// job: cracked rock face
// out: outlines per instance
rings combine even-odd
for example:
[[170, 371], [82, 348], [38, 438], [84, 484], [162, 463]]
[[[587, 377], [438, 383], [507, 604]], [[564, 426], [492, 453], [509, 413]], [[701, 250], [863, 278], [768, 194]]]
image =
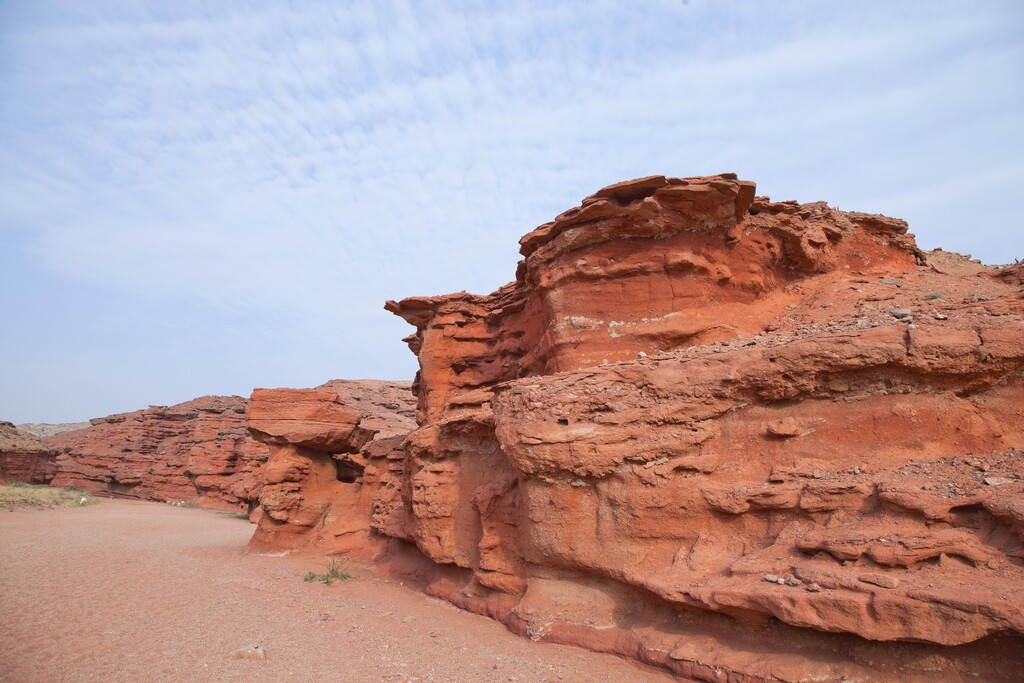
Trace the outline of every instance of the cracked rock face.
[[495, 618], [529, 637], [617, 652], [702, 680], [1012, 680], [1024, 660], [1024, 307], [1019, 267], [993, 269], [956, 254], [919, 251], [902, 220], [757, 197], [752, 183], [723, 175], [690, 179], [645, 178], [605, 188], [521, 240], [523, 258], [514, 282], [485, 297], [467, 294], [412, 298], [386, 305], [416, 328], [406, 341], [418, 357], [418, 428], [389, 456], [372, 501], [372, 528], [436, 569], [427, 591]]

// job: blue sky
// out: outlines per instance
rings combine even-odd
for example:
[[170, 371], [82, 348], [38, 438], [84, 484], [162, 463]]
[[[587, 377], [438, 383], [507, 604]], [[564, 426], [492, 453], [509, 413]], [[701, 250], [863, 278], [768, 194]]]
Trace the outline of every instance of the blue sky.
[[381, 308], [385, 299], [464, 290], [487, 293], [514, 277], [518, 238], [605, 184], [646, 174], [699, 175], [731, 171], [758, 182], [761, 194], [904, 217], [924, 248], [942, 246], [997, 263], [1024, 256], [1019, 204], [1024, 178], [1024, 3], [1014, 2], [560, 2], [66, 2], [0, 0], [0, 420], [72, 421], [215, 393], [247, 395], [254, 386], [311, 386], [331, 378], [412, 378], [416, 360], [400, 340], [412, 330]]

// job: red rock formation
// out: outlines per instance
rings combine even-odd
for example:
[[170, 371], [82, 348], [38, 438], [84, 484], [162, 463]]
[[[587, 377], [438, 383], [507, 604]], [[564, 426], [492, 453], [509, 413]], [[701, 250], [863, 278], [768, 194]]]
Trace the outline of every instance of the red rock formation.
[[36, 436], [16, 429], [12, 423], [0, 421], [0, 481], [36, 484], [45, 484], [50, 482], [56, 473], [56, 450], [49, 446]]
[[46, 442], [60, 451], [57, 461], [59, 471], [53, 481], [53, 486], [76, 486], [94, 493], [147, 500], [185, 502], [199, 507], [246, 510], [257, 497], [261, 483], [259, 471], [268, 456], [267, 448], [249, 437], [245, 424], [246, 400], [239, 397], [206, 396], [169, 407], [158, 407], [91, 420], [89, 428], [65, 432], [47, 438]]
[[617, 652], [702, 680], [1014, 680], [1024, 661], [1024, 305], [1017, 269], [996, 272], [955, 254], [919, 252], [901, 220], [754, 197], [754, 184], [723, 175], [688, 179], [647, 178], [611, 186], [524, 237], [517, 280], [488, 296], [461, 294], [389, 302], [386, 307], [417, 327], [407, 341], [419, 359], [417, 428], [381, 474], [371, 507], [374, 532], [395, 539], [390, 550], [428, 558], [434, 568], [428, 592], [497, 618], [529, 637]]
[[259, 498], [262, 514], [249, 547], [257, 551], [314, 550], [322, 552], [370, 555], [380, 546], [370, 536], [370, 518], [374, 495], [380, 488], [381, 475], [389, 468], [388, 456], [400, 461], [404, 453], [392, 453], [415, 424], [412, 415], [416, 411], [409, 383], [400, 382], [335, 380], [315, 389], [255, 389], [249, 402], [248, 425], [252, 436], [270, 447], [270, 458], [262, 473], [263, 485]]

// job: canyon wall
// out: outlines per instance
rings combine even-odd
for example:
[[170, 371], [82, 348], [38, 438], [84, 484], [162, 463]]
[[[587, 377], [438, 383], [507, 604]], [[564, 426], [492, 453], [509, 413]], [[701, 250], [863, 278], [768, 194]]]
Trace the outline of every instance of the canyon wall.
[[1019, 268], [997, 271], [953, 253], [919, 251], [901, 220], [755, 196], [755, 184], [724, 175], [689, 179], [646, 178], [607, 187], [523, 238], [517, 280], [487, 296], [465, 294], [411, 298], [385, 306], [417, 329], [406, 341], [419, 358], [417, 427], [378, 471], [370, 524], [376, 536], [391, 540], [382, 562], [418, 568], [430, 593], [498, 619], [528, 637], [623, 654], [701, 680], [1013, 680], [1024, 663], [1024, 304]]
[[236, 396], [206, 396], [172, 406], [152, 406], [144, 410], [93, 419], [87, 428], [63, 432], [46, 438], [47, 443], [58, 450], [57, 473], [52, 482], [52, 486], [75, 486], [100, 495], [158, 501], [181, 502], [199, 507], [246, 511], [257, 497], [261, 483], [259, 472], [268, 455], [266, 447], [249, 438], [245, 422], [247, 400]]
[[[185, 503], [199, 507], [253, 512], [257, 520], [264, 508], [259, 502], [266, 475], [261, 471], [275, 447], [250, 436], [248, 421], [249, 400], [235, 396], [206, 396], [172, 406], [152, 406], [148, 409], [91, 420], [85, 428], [59, 431], [41, 440], [25, 435], [48, 453], [48, 479], [55, 486], [76, 486], [100, 495], [147, 500]], [[325, 429], [324, 441], [333, 448], [337, 444], [330, 424], [346, 412], [358, 411], [363, 431], [376, 436], [378, 441], [408, 433], [414, 426], [415, 402], [408, 382], [331, 380], [315, 390], [274, 390], [308, 397], [321, 396], [328, 403], [340, 401], [350, 407], [304, 426], [306, 430]], [[283, 482], [274, 480], [265, 506], [273, 512], [257, 533], [257, 539], [276, 535], [267, 529], [283, 514], [285, 503], [273, 497], [284, 495]], [[14, 462], [14, 454], [0, 448], [0, 463]], [[267, 413], [261, 404], [256, 406], [257, 422]], [[368, 530], [369, 505], [365, 506], [363, 529]], [[373, 456], [382, 445], [377, 442], [366, 450]], [[282, 535], [274, 542], [286, 546], [289, 535]], [[275, 462], [273, 472], [282, 472], [284, 462]]]
[[56, 460], [57, 451], [33, 434], [16, 428], [12, 423], [0, 421], [0, 482], [20, 482], [32, 484], [48, 484], [57, 472]]
[[333, 381], [314, 389], [255, 389], [251, 398], [213, 397], [91, 421], [91, 427], [47, 437], [55, 452], [53, 484], [120, 496], [253, 511], [258, 524], [249, 547], [258, 552], [301, 551], [371, 557], [393, 572], [419, 580], [428, 593], [494, 618], [531, 639], [572, 644], [631, 657], [693, 679], [712, 681], [1016, 681], [1024, 656], [1024, 265], [993, 269], [951, 252], [921, 252], [901, 220], [758, 197], [753, 183], [721, 175], [686, 179], [649, 177], [607, 187], [523, 238], [516, 280], [491, 294], [414, 297], [385, 305], [416, 328], [406, 340], [421, 365], [415, 382]]

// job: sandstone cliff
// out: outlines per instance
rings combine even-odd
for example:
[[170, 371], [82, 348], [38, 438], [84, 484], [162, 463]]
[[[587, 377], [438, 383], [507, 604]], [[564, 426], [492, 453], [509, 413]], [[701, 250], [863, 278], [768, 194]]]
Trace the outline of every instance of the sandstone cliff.
[[183, 502], [200, 507], [246, 510], [258, 495], [260, 485], [259, 470], [267, 457], [267, 448], [248, 437], [245, 422], [247, 401], [239, 397], [207, 396], [169, 407], [153, 406], [148, 409], [91, 420], [88, 428], [58, 433], [45, 441], [58, 450], [57, 473], [52, 482], [53, 486], [76, 486], [97, 494], [157, 501]]
[[407, 341], [418, 358], [418, 427], [381, 472], [371, 509], [373, 530], [393, 540], [389, 560], [427, 558], [431, 593], [492, 616], [530, 637], [616, 652], [704, 680], [1013, 680], [1024, 661], [1024, 300], [1017, 270], [996, 271], [952, 253], [920, 253], [902, 220], [756, 197], [753, 183], [722, 175], [687, 179], [646, 178], [607, 187], [523, 238], [517, 280], [486, 297], [466, 294], [404, 299], [385, 306], [417, 328]]
[[21, 482], [33, 484], [48, 484], [56, 474], [56, 450], [34, 435], [16, 428], [12, 423], [0, 421], [0, 481], [11, 482]]

